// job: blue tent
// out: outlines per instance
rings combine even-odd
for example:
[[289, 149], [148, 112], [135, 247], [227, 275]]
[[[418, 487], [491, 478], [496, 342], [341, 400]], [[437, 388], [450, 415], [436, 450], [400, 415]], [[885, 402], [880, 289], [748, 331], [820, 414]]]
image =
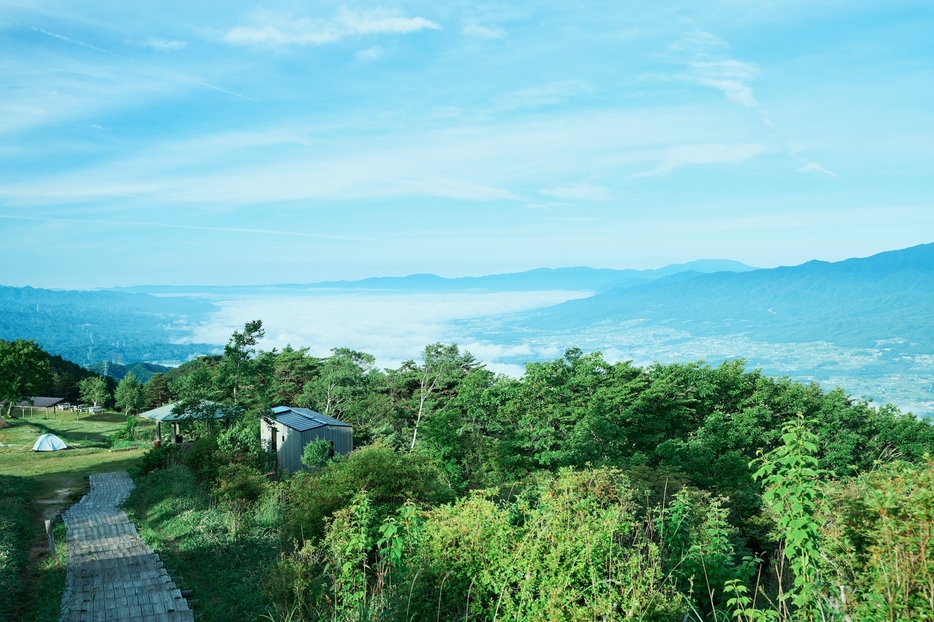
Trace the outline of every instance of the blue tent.
[[43, 451], [54, 451], [66, 449], [66, 445], [60, 438], [53, 434], [47, 433], [40, 436], [35, 443], [32, 450], [38, 452]]

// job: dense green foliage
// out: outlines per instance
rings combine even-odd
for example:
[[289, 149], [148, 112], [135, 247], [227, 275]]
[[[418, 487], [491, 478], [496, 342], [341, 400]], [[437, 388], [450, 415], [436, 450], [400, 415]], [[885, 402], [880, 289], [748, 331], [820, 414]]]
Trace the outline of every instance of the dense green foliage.
[[22, 588], [20, 577], [28, 561], [29, 548], [32, 541], [32, 529], [30, 520], [34, 512], [32, 501], [32, 483], [26, 478], [4, 475], [0, 475], [0, 621], [8, 620]]
[[[378, 370], [369, 355], [341, 348], [322, 360], [302, 350], [262, 351], [256, 348], [263, 326], [254, 321], [234, 335], [223, 356], [200, 358], [167, 374], [169, 390], [180, 400], [213, 400], [230, 407], [234, 420], [214, 435], [200, 420], [184, 424], [201, 438], [186, 449], [154, 449], [145, 460], [148, 481], [193, 481], [227, 523], [225, 539], [248, 533], [260, 507], [280, 554], [274, 563], [257, 552], [249, 564], [263, 563], [263, 604], [275, 619], [312, 620], [512, 619], [525, 620], [658, 619], [829, 620], [851, 611], [867, 619], [917, 619], [931, 589], [931, 535], [934, 500], [930, 493], [934, 427], [894, 408], [851, 399], [843, 392], [746, 371], [743, 360], [712, 367], [704, 363], [638, 366], [571, 349], [559, 360], [529, 364], [521, 380], [495, 375], [456, 345], [428, 345], [419, 361], [407, 361], [396, 369]], [[306, 469], [291, 477], [274, 472], [273, 456], [258, 444], [259, 421], [277, 404], [302, 405], [352, 423], [358, 450], [332, 459], [314, 444], [306, 452]], [[152, 523], [151, 508], [171, 501], [151, 496], [140, 512]]]
[[9, 417], [13, 406], [17, 403], [39, 395], [51, 383], [52, 377], [47, 354], [43, 351], [32, 340], [16, 340], [11, 342], [0, 340], [0, 400], [5, 406], [5, 412], [0, 412], [0, 416], [5, 415]]

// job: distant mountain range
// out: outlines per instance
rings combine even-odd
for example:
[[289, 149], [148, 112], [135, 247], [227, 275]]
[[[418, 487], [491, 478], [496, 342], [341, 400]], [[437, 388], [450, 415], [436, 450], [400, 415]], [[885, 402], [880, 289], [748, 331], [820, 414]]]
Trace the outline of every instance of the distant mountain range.
[[934, 243], [834, 263], [811, 261], [799, 266], [708, 274], [682, 272], [644, 284], [607, 289], [593, 296], [514, 316], [509, 323], [525, 331], [564, 331], [601, 323], [610, 331], [613, 324], [638, 320], [684, 330], [696, 335], [742, 334], [753, 339], [770, 342], [805, 342], [824, 341], [851, 348], [875, 347], [883, 342], [897, 342], [903, 352], [934, 352]]
[[221, 344], [185, 343], [193, 327], [207, 322], [220, 308], [214, 303], [227, 297], [288, 295], [335, 292], [430, 293], [474, 292], [483, 293], [550, 290], [595, 291], [644, 284], [682, 272], [748, 271], [755, 269], [742, 263], [726, 260], [703, 260], [652, 270], [619, 270], [582, 267], [532, 270], [527, 272], [476, 277], [446, 278], [428, 274], [419, 274], [402, 277], [379, 277], [353, 281], [331, 281], [318, 283], [245, 286], [142, 286], [87, 291], [0, 287], [0, 339], [32, 338], [49, 351], [86, 366], [104, 362], [122, 364], [136, 361], [179, 363], [201, 354], [216, 352]]
[[[798, 266], [762, 269], [724, 260], [706, 260], [651, 270], [616, 270], [581, 267], [533, 270], [519, 273], [457, 278], [417, 275], [315, 283], [232, 287], [144, 286], [96, 291], [64, 291], [0, 287], [0, 339], [32, 338], [49, 351], [86, 366], [108, 361], [110, 375], [126, 373], [122, 366], [137, 361], [166, 364], [181, 362], [197, 355], [218, 352], [223, 343], [190, 343], [195, 328], [231, 323], [239, 304], [249, 301], [249, 309], [265, 308], [254, 299], [267, 296], [271, 306], [291, 297], [300, 300], [289, 322], [313, 322], [318, 298], [350, 305], [345, 296], [387, 294], [386, 305], [398, 302], [388, 295], [554, 291], [593, 293], [553, 306], [518, 313], [475, 317], [445, 323], [445, 339], [484, 347], [492, 364], [512, 365], [555, 356], [569, 346], [608, 352], [611, 356], [645, 362], [707, 359], [713, 363], [741, 356], [772, 374], [788, 374], [799, 380], [815, 379], [829, 386], [843, 386], [855, 394], [894, 400], [918, 412], [934, 412], [934, 324], [929, 320], [934, 306], [934, 243], [835, 263], [812, 261]], [[367, 343], [333, 343], [367, 350]], [[156, 367], [134, 370], [139, 378]], [[403, 343], [400, 335], [386, 335], [388, 340]], [[368, 298], [373, 313], [384, 312]]]
[[657, 269], [640, 270], [628, 269], [597, 269], [588, 267], [542, 268], [523, 272], [471, 277], [446, 278], [431, 274], [417, 274], [401, 277], [375, 277], [358, 280], [325, 281], [316, 283], [238, 286], [169, 286], [149, 285], [115, 288], [111, 291], [160, 295], [176, 295], [271, 294], [292, 291], [320, 291], [333, 290], [378, 291], [397, 293], [423, 293], [474, 292], [481, 293], [554, 290], [579, 291], [601, 291], [644, 284], [680, 273], [746, 272], [757, 269], [732, 260], [700, 260], [681, 264], [675, 264]]

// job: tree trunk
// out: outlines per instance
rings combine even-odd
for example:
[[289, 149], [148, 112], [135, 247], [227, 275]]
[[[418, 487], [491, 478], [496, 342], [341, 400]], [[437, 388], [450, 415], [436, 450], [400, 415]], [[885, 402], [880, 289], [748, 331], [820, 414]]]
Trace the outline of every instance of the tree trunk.
[[[7, 428], [11, 426], [0, 413], [0, 429]], [[7, 411], [6, 415], [8, 419], [11, 415], [12, 407], [12, 402], [7, 406]]]

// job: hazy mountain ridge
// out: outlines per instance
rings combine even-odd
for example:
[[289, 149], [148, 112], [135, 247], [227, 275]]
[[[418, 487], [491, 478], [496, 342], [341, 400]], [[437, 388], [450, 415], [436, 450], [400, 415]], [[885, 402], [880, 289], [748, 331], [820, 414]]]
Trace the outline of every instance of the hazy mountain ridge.
[[172, 367], [164, 366], [151, 363], [139, 362], [132, 363], [125, 365], [109, 362], [103, 362], [89, 366], [88, 370], [98, 373], [102, 375], [111, 377], [119, 381], [126, 377], [129, 373], [133, 373], [137, 381], [144, 383], [149, 381], [155, 373], [167, 373], [172, 370]]
[[934, 243], [862, 258], [833, 263], [813, 261], [797, 266], [757, 270], [743, 273], [683, 274], [632, 287], [612, 289], [587, 298], [516, 316], [509, 322], [526, 330], [541, 331], [567, 330], [597, 323], [640, 320], [675, 327], [698, 335], [743, 334], [758, 340], [776, 342], [825, 341], [848, 347], [872, 347], [885, 340], [905, 340], [904, 349], [930, 351], [934, 342], [934, 327], [928, 320], [934, 300]]
[[313, 283], [240, 286], [179, 286], [149, 285], [115, 288], [106, 291], [157, 294], [270, 294], [299, 290], [354, 290], [403, 292], [500, 292], [556, 290], [581, 291], [604, 291], [609, 289], [639, 285], [685, 271], [708, 273], [723, 271], [743, 272], [757, 269], [742, 263], [730, 260], [700, 260], [681, 264], [674, 264], [660, 268], [644, 270], [592, 268], [588, 267], [542, 268], [521, 272], [481, 276], [448, 278], [432, 274], [414, 274], [402, 277], [373, 277], [357, 280], [326, 281]]

